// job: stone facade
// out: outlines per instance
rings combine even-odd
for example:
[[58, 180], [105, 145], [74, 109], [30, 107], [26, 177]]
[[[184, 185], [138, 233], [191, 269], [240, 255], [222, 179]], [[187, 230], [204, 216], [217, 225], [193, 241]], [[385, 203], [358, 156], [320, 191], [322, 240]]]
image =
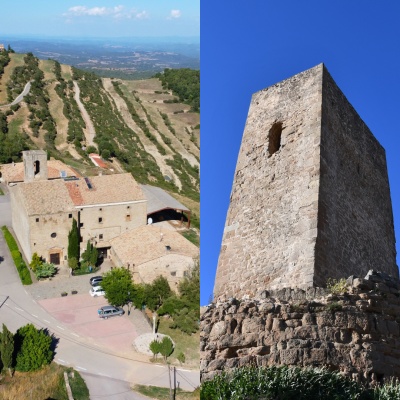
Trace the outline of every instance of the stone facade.
[[209, 305], [202, 310], [200, 342], [201, 376], [202, 380], [210, 379], [221, 371], [247, 365], [267, 366], [278, 365], [325, 367], [367, 384], [374, 384], [390, 377], [400, 377], [400, 282], [383, 273], [378, 273], [370, 270], [364, 280], [353, 276], [348, 279], [348, 294], [331, 295], [324, 289], [317, 288], [299, 289], [285, 289], [268, 292], [264, 291], [258, 299], [240, 301], [232, 298], [227, 301]]
[[340, 278], [353, 274], [361, 275], [373, 268], [398, 277], [392, 211], [384, 150], [333, 81], [325, 67], [321, 64], [253, 95], [238, 159], [216, 276], [214, 296], [254, 297], [263, 288], [275, 289], [286, 287], [306, 288], [312, 286], [323, 286], [329, 277]]
[[110, 253], [115, 266], [124, 266], [132, 271], [134, 281], [138, 283], [150, 283], [155, 279], [161, 275], [167, 279], [171, 289], [178, 291], [178, 284], [186, 274], [193, 266], [199, 254], [199, 249], [179, 233], [173, 230], [153, 225], [146, 225], [127, 232], [111, 240], [111, 249]]
[[45, 152], [40, 150], [24, 152], [25, 181], [10, 186], [12, 218], [12, 226], [27, 261], [29, 262], [35, 252], [45, 260], [60, 266], [67, 266], [68, 234], [72, 227], [73, 218], [78, 222], [81, 238], [81, 252], [85, 251], [88, 239], [105, 254], [111, 248], [110, 240], [126, 232], [145, 225], [147, 221], [147, 201], [140, 187], [131, 175], [127, 173], [123, 174], [95, 176], [88, 178], [67, 177], [63, 179], [48, 180], [46, 156]]

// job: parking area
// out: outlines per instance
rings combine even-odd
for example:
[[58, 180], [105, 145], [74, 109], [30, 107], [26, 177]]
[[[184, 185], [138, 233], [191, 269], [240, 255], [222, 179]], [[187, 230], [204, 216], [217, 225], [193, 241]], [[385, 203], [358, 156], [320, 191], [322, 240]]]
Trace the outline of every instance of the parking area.
[[99, 317], [97, 311], [100, 307], [108, 304], [104, 297], [91, 297], [89, 293], [85, 294], [40, 300], [39, 303], [42, 307], [65, 327], [73, 331], [81, 338], [88, 339], [93, 343], [104, 348], [104, 350], [109, 350], [125, 355], [134, 350], [132, 344], [135, 339], [141, 334], [143, 334], [143, 326], [148, 333], [151, 330], [146, 321], [140, 321], [143, 317], [139, 311], [133, 312], [128, 316], [126, 312], [123, 316], [116, 316], [111, 318], [105, 319]]

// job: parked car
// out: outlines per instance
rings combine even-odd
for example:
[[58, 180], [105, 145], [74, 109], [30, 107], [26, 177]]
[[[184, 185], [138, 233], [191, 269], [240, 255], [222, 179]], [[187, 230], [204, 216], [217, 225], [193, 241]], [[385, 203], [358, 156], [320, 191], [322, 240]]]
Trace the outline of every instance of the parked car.
[[90, 282], [91, 286], [99, 286], [101, 283], [103, 279], [103, 277], [101, 276], [95, 276], [91, 278], [90, 277]]
[[95, 286], [91, 288], [89, 292], [92, 297], [103, 296], [105, 295], [105, 291], [103, 290], [101, 286]]
[[108, 317], [117, 316], [117, 315], [121, 316], [124, 314], [124, 310], [123, 309], [119, 307], [109, 306], [104, 306], [99, 309], [98, 310], [98, 314], [100, 318], [102, 318], [107, 319]]

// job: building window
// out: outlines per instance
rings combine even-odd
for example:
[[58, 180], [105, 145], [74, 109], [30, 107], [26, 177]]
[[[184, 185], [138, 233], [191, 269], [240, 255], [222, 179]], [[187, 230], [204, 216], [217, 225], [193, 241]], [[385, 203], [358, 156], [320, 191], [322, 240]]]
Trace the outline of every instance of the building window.
[[127, 206], [127, 209], [130, 209], [130, 206]]
[[79, 226], [81, 229], [84, 225], [85, 224], [81, 222], [80, 224], [79, 222]]
[[103, 234], [99, 234], [99, 240], [103, 240]]
[[131, 216], [132, 215], [128, 214], [126, 216], [126, 221], [131, 221]]
[[103, 222], [103, 218], [101, 217], [99, 217], [98, 220], [99, 223], [102, 223]]
[[176, 271], [172, 271], [171, 274], [171, 276], [176, 276]]
[[51, 235], [52, 238], [56, 238], [57, 237], [57, 233], [53, 232]]
[[283, 128], [282, 127], [282, 122], [278, 122], [274, 124], [273, 125], [270, 130], [268, 136], [268, 157], [272, 156], [272, 155], [280, 149], [281, 145], [281, 136]]
[[71, 213], [67, 216], [70, 218], [72, 218], [72, 214]]
[[102, 208], [99, 208], [99, 211], [102, 211]]
[[36, 218], [36, 222], [39, 222], [39, 218]]

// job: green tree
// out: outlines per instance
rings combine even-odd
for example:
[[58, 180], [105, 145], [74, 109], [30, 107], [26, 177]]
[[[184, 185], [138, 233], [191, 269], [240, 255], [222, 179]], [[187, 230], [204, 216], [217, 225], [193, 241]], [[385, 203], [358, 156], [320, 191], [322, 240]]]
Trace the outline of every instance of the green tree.
[[122, 306], [127, 305], [129, 301], [134, 299], [137, 290], [136, 286], [132, 283], [131, 272], [127, 269], [122, 267], [120, 268], [115, 268], [107, 272], [103, 275], [103, 279], [101, 285], [105, 292], [105, 297], [109, 303], [115, 306]]
[[68, 258], [75, 258], [78, 262], [80, 257], [79, 240], [79, 232], [77, 224], [77, 221], [73, 218], [71, 231], [69, 232], [68, 239]]
[[77, 259], [74, 257], [68, 259], [68, 263], [69, 267], [73, 270], [75, 270], [79, 268], [79, 265]]
[[161, 276], [161, 275], [153, 281], [152, 284], [146, 284], [144, 288], [144, 299], [147, 306], [153, 311], [157, 310], [163, 303], [166, 299], [172, 295], [172, 292], [166, 278]]
[[197, 310], [189, 309], [185, 307], [185, 308], [176, 311], [173, 315], [173, 321], [169, 326], [173, 329], [179, 328], [183, 332], [190, 334], [197, 332], [199, 328], [198, 320], [199, 316]]
[[98, 257], [98, 251], [96, 247], [88, 240], [86, 249], [84, 253], [82, 254], [82, 258], [85, 263], [89, 265], [95, 266], [97, 265]]
[[182, 299], [190, 303], [197, 309], [200, 303], [200, 272], [199, 261], [196, 259], [193, 267], [179, 284], [178, 289]]
[[21, 371], [35, 371], [41, 368], [41, 367], [50, 363], [53, 357], [53, 352], [51, 348], [52, 339], [45, 331], [36, 329], [33, 324], [28, 324], [18, 329], [17, 334], [19, 347], [17, 351], [16, 364], [16, 370]]
[[0, 334], [0, 347], [1, 359], [3, 366], [3, 368], [9, 371], [10, 376], [12, 376], [12, 367], [14, 347], [14, 337], [13, 333], [9, 331], [5, 324], [3, 323], [2, 331]]
[[43, 263], [43, 261], [41, 257], [35, 252], [32, 256], [32, 260], [30, 264], [30, 266], [33, 272], [36, 272], [37, 268], [39, 268]]
[[173, 353], [174, 349], [174, 345], [172, 341], [168, 336], [164, 336], [161, 342], [160, 343], [160, 347], [159, 352], [164, 358], [165, 363], [167, 363], [167, 358]]
[[156, 339], [152, 341], [149, 346], [150, 351], [153, 353], [153, 360], [156, 360], [157, 358], [157, 354], [159, 354], [160, 353], [161, 343], [157, 340]]

